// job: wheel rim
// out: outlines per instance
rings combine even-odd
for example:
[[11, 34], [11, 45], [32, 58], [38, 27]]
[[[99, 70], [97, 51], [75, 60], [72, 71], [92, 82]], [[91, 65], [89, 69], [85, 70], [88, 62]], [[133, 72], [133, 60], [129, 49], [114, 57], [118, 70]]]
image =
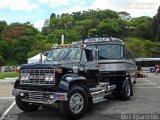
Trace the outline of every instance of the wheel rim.
[[126, 90], [127, 96], [130, 96], [131, 91], [130, 90], [130, 86], [127, 82], [126, 86]]
[[69, 102], [70, 104], [69, 103], [70, 110], [74, 113], [78, 113], [83, 109], [84, 105], [84, 100], [81, 94], [77, 93], [76, 93], [72, 95]]

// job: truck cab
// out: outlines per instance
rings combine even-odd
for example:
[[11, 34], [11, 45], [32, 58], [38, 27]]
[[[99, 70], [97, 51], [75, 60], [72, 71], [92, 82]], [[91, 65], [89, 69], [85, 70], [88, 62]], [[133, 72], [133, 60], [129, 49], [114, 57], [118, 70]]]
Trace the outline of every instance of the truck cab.
[[129, 97], [133, 95], [132, 85], [135, 83], [136, 79], [136, 78], [132, 76], [135, 76], [136, 66], [135, 58], [131, 52], [126, 49], [123, 41], [117, 38], [115, 38], [107, 36], [98, 36], [94, 37], [89, 37], [85, 39], [84, 40], [84, 44], [85, 44], [87, 48], [91, 48], [98, 49], [99, 51], [99, 56], [98, 60], [99, 68], [99, 73], [100, 81], [108, 81], [112, 86], [112, 84], [116, 85], [116, 88], [114, 92], [113, 91], [113, 96], [117, 99], [129, 100], [131, 98]]
[[92, 103], [96, 103], [101, 102], [106, 100], [106, 96], [107, 96], [117, 87], [114, 85], [109, 85], [109, 81], [100, 81], [99, 77], [98, 54], [98, 50], [96, 49], [81, 47], [65, 47], [61, 48], [58, 48], [51, 51], [46, 59], [43, 63], [22, 65], [20, 69], [20, 74], [14, 85], [14, 88], [11, 93], [15, 96], [16, 104], [22, 111], [27, 112], [37, 111], [40, 106], [51, 106], [57, 104], [59, 108], [60, 112], [72, 118], [76, 119], [82, 117], [85, 113], [88, 108]]

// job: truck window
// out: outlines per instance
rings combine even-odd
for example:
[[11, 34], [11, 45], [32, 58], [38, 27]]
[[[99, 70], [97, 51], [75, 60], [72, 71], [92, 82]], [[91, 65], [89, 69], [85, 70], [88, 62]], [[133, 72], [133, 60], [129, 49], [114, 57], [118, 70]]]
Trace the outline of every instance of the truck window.
[[86, 53], [85, 55], [85, 50], [83, 50], [82, 55], [81, 61], [86, 62], [87, 62]]
[[94, 59], [92, 50], [85, 49], [86, 57], [88, 62], [91, 61], [95, 60]]
[[51, 52], [48, 56], [46, 60], [47, 61], [62, 60], [80, 60], [81, 53], [81, 49], [79, 48], [62, 48], [60, 49], [56, 49]]
[[88, 48], [96, 49], [96, 45], [87, 45], [87, 49]]
[[126, 58], [129, 59], [135, 59], [135, 57], [126, 49], [125, 48], [126, 54]]
[[98, 45], [99, 53], [99, 60], [112, 59], [122, 59], [124, 57], [123, 52], [123, 46], [122, 45], [108, 44], [103, 44], [105, 45], [101, 44], [103, 45]]

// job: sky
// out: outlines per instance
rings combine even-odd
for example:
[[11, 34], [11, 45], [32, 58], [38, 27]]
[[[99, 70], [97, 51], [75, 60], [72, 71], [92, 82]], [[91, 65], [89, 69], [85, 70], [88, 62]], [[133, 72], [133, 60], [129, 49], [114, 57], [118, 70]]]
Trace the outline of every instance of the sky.
[[33, 23], [36, 28], [40, 29], [43, 25], [45, 20], [50, 18], [51, 13], [55, 13], [56, 15], [60, 15], [63, 13], [69, 13], [91, 9], [102, 9], [102, 10], [106, 9], [110, 9], [118, 12], [123, 11], [125, 11], [131, 14], [131, 17], [148, 16], [152, 17], [153, 16], [157, 13], [157, 10], [160, 5], [160, 0], [0, 0], [0, 21], [1, 21], [5, 20], [8, 24], [16, 22], [24, 23], [27, 22]]

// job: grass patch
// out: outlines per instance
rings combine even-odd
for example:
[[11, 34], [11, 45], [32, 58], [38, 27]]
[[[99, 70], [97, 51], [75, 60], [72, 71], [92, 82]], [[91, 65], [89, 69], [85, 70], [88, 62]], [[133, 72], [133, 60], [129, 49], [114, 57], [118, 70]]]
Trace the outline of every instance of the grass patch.
[[0, 79], [9, 78], [11, 78], [18, 77], [18, 73], [16, 72], [0, 72]]

